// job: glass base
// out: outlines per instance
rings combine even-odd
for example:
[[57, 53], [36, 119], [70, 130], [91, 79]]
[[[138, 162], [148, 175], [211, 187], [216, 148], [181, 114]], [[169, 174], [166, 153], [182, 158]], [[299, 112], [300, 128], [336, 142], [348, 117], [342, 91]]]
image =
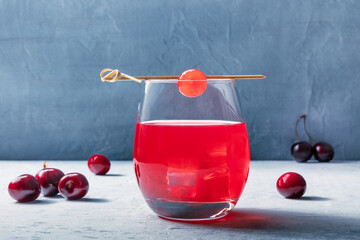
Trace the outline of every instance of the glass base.
[[237, 201], [219, 202], [213, 202], [209, 203], [205, 202], [172, 202], [156, 199], [146, 199], [147, 203], [153, 211], [161, 217], [172, 220], [189, 221], [197, 221], [212, 220], [220, 218], [226, 216], [234, 207]]

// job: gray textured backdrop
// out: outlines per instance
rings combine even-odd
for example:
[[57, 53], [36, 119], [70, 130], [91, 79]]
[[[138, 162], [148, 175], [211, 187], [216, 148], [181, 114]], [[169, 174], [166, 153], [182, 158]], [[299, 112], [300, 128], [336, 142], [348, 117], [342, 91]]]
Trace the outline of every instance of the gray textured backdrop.
[[87, 159], [92, 153], [103, 153], [114, 159], [131, 159], [137, 105], [142, 93], [141, 87], [135, 83], [122, 83], [108, 84], [99, 82], [99, 72], [106, 67], [116, 68], [131, 75], [177, 75], [188, 68], [198, 68], [207, 74], [265, 74], [269, 79], [238, 81], [237, 86], [247, 122], [251, 144], [252, 159], [290, 159], [290, 145], [295, 141], [293, 129], [297, 116], [308, 113], [308, 128], [315, 139], [327, 141], [335, 147], [336, 159], [360, 159], [359, 141], [360, 137], [360, 86], [359, 82], [360, 70], [360, 1], [308, 1], [270, 1], [266, 0], [236, 1], [162, 1], [158, 0], [110, 1], [12, 1], [0, 0], [0, 159]]

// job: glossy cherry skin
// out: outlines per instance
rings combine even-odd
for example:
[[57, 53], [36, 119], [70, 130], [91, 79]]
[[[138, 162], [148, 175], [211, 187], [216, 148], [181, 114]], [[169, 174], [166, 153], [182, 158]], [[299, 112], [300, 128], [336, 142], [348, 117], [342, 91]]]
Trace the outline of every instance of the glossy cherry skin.
[[197, 69], [190, 69], [185, 71], [180, 75], [178, 79], [177, 86], [179, 90], [184, 96], [189, 97], [195, 97], [199, 96], [206, 90], [207, 86], [207, 78], [205, 74], [199, 70]]
[[300, 142], [298, 142], [292, 145], [291, 150], [291, 154], [296, 161], [299, 162], [304, 162], [308, 161], [311, 157], [313, 152], [312, 151], [312, 147], [308, 142], [302, 141]]
[[88, 161], [88, 166], [91, 172], [95, 173], [97, 175], [104, 175], [109, 171], [111, 164], [107, 157], [103, 155], [98, 154], [94, 154], [96, 155], [91, 156]]
[[24, 174], [17, 177], [13, 180], [10, 183], [8, 187], [8, 191], [11, 197], [19, 202], [27, 202], [32, 201], [38, 198], [40, 194], [41, 190], [40, 184], [34, 176], [28, 174]]
[[299, 198], [305, 193], [306, 189], [306, 182], [304, 178], [299, 174], [294, 172], [288, 172], [279, 177], [279, 178], [276, 185], [279, 193], [286, 198]]
[[80, 199], [84, 197], [87, 193], [89, 188], [89, 184], [85, 176], [79, 173], [68, 173], [61, 178], [59, 182], [58, 189], [61, 195], [67, 199], [72, 200]]
[[52, 196], [56, 195], [59, 191], [58, 190], [58, 184], [61, 178], [65, 175], [61, 170], [54, 168], [45, 168], [41, 170], [35, 175], [35, 176], [38, 181], [39, 182], [41, 187], [41, 191], [44, 196]]
[[333, 147], [329, 144], [324, 142], [317, 142], [312, 148], [315, 159], [319, 161], [320, 162], [328, 162], [332, 160], [334, 156], [334, 151]]

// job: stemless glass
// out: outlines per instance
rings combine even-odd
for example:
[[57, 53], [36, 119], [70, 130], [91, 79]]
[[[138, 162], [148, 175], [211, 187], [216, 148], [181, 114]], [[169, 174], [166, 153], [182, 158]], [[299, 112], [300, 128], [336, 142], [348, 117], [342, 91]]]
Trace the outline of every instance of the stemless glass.
[[136, 176], [139, 187], [149, 207], [158, 215], [165, 218], [183, 220], [205, 220], [223, 217], [235, 206], [244, 188], [249, 173], [250, 157], [249, 143], [246, 125], [242, 114], [233, 79], [195, 80], [198, 81], [207, 81], [206, 90], [198, 97], [187, 97], [178, 90], [177, 80], [146, 80], [143, 98], [139, 105], [136, 127], [133, 158]]

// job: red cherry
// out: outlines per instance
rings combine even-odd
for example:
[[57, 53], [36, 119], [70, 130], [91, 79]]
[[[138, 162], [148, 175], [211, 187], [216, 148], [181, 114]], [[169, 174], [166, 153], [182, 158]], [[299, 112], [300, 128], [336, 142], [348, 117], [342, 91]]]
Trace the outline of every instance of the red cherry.
[[305, 193], [306, 189], [306, 184], [305, 180], [300, 174], [293, 172], [288, 172], [279, 177], [277, 181], [277, 189], [279, 193], [283, 196], [287, 198], [299, 198]]
[[58, 184], [61, 178], [65, 175], [61, 170], [54, 168], [47, 168], [47, 165], [45, 161], [44, 165], [44, 169], [40, 170], [35, 176], [38, 181], [39, 182], [41, 187], [41, 191], [44, 196], [53, 196], [57, 194], [58, 192]]
[[195, 69], [185, 70], [178, 78], [177, 86], [179, 90], [184, 96], [189, 97], [195, 97], [199, 96], [206, 90], [207, 86], [207, 78], [205, 74], [199, 70]]
[[301, 141], [292, 145], [291, 150], [291, 154], [296, 161], [299, 162], [305, 162], [309, 160], [311, 158], [312, 154], [312, 146], [307, 142]]
[[40, 194], [41, 190], [39, 182], [37, 180], [34, 176], [28, 174], [24, 174], [17, 177], [13, 180], [10, 183], [8, 187], [8, 191], [11, 197], [19, 202], [27, 202], [32, 201], [38, 198]]
[[315, 159], [319, 161], [320, 162], [328, 162], [332, 160], [334, 156], [334, 151], [333, 147], [329, 144], [325, 142], [316, 142], [308, 132], [306, 128], [306, 113], [299, 118], [303, 118], [304, 120], [304, 129], [307, 135], [310, 140], [314, 144], [312, 148], [312, 152], [314, 155]]
[[316, 161], [317, 160], [320, 162], [328, 162], [332, 160], [334, 156], [334, 151], [333, 147], [329, 144], [324, 142], [318, 142], [313, 146], [313, 150], [312, 148]]
[[91, 172], [95, 173], [97, 175], [104, 175], [109, 171], [110, 167], [110, 162], [106, 156], [98, 154], [94, 154], [96, 155], [91, 156], [88, 161], [88, 166]]
[[303, 119], [304, 121], [304, 129], [306, 133], [309, 137], [309, 135], [306, 128], [306, 114], [300, 116], [297, 121], [294, 129], [295, 131], [295, 135], [297, 139], [297, 142], [292, 145], [291, 148], [291, 155], [294, 157], [292, 158], [298, 162], [305, 162], [309, 160], [312, 156], [313, 153], [311, 144], [307, 142], [303, 141], [300, 140], [297, 130], [299, 122]]
[[80, 199], [80, 198], [84, 197], [87, 193], [89, 188], [89, 184], [85, 176], [79, 173], [68, 173], [61, 178], [59, 182], [58, 189], [61, 195], [66, 198], [72, 200]]

